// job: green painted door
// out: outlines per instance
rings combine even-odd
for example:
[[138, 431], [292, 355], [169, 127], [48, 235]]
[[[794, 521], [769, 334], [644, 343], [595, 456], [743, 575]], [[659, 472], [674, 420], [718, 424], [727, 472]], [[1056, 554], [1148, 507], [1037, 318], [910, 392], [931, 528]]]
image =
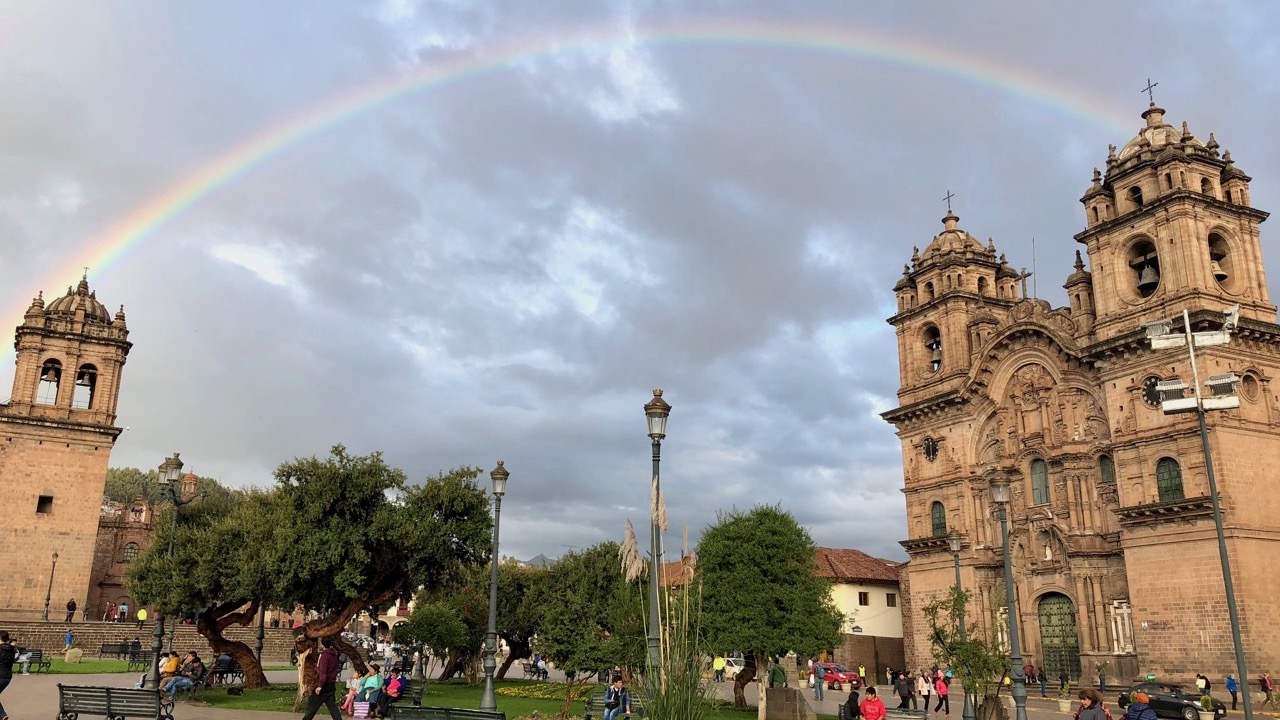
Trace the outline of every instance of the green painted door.
[[1041, 664], [1052, 682], [1056, 682], [1060, 671], [1065, 668], [1073, 681], [1080, 677], [1081, 671], [1076, 615], [1072, 601], [1065, 595], [1058, 593], [1050, 593], [1041, 597], [1038, 603], [1042, 658]]

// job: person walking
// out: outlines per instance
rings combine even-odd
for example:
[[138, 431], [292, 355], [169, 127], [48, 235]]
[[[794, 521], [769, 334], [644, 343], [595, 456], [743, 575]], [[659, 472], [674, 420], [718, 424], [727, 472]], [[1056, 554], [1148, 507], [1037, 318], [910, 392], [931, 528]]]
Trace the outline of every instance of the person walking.
[[1146, 693], [1140, 692], [1135, 692], [1132, 697], [1132, 701], [1127, 708], [1125, 716], [1126, 720], [1158, 720], [1157, 716], [1153, 710], [1149, 706], [1150, 698]]
[[944, 709], [944, 715], [949, 718], [949, 691], [946, 678], [939, 674], [934, 683], [934, 690], [938, 697], [936, 705], [932, 713], [936, 716], [940, 709]]
[[1058, 678], [1060, 682], [1060, 690], [1068, 689], [1069, 685], [1069, 676], [1067, 671], [1065, 667], [1059, 671]]
[[[12, 680], [12, 668], [17, 656], [17, 649], [7, 631], [0, 631], [0, 694], [2, 694]], [[8, 720], [8, 716], [0, 702], [0, 720]]]
[[71, 629], [68, 628], [64, 636], [65, 645], [64, 652], [71, 649], [74, 643], [74, 635]]
[[335, 691], [338, 674], [338, 656], [333, 647], [333, 639], [326, 637], [321, 639], [322, 650], [317, 662], [317, 683], [313, 693], [308, 699], [306, 711], [302, 720], [313, 720], [322, 704], [326, 707], [332, 720], [343, 720], [335, 699]]
[[916, 691], [920, 694], [922, 701], [922, 708], [926, 713], [929, 711], [930, 699], [932, 692], [932, 682], [927, 678], [925, 670], [921, 669], [920, 673], [916, 679]]
[[1226, 678], [1225, 685], [1226, 689], [1231, 696], [1231, 708], [1233, 711], [1237, 709], [1238, 689], [1239, 691], [1238, 683], [1232, 674], [1228, 674]]
[[899, 675], [896, 680], [895, 689], [900, 699], [897, 709], [907, 709], [911, 707], [914, 698], [912, 684], [906, 673]]
[[1259, 685], [1262, 692], [1263, 698], [1258, 710], [1260, 710], [1268, 704], [1271, 704], [1274, 711], [1275, 706], [1273, 702], [1273, 684], [1268, 673], [1264, 672], [1259, 679]]
[[66, 605], [66, 613], [65, 622], [70, 623], [74, 621], [74, 617], [78, 606], [75, 598], [71, 598]]
[[725, 678], [726, 659], [721, 655], [718, 654], [714, 659], [712, 664], [713, 672], [713, 681], [718, 682], [723, 682]]

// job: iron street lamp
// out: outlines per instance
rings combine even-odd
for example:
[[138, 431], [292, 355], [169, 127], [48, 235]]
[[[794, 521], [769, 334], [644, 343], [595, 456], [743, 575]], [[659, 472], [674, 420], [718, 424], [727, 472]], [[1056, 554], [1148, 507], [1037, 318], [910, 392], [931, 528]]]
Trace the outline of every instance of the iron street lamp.
[[51, 601], [51, 597], [52, 587], [56, 570], [56, 564], [59, 556], [56, 550], [52, 555], [52, 561], [51, 570], [42, 618], [42, 620], [47, 622], [49, 619], [49, 609]]
[[[959, 554], [963, 545], [963, 537], [955, 532], [948, 536], [948, 544], [953, 557], [955, 576], [955, 586], [957, 590], [963, 590], [960, 567], [960, 559]], [[970, 692], [966, 690], [964, 694], [964, 701], [962, 715], [963, 720], [976, 720]], [[963, 643], [967, 643], [967, 637], [965, 619], [965, 608], [963, 604], [959, 607], [958, 620], [959, 640]]]
[[1160, 395], [1162, 411], [1167, 415], [1194, 411], [1197, 416], [1205, 464], [1238, 675], [1243, 692], [1243, 707], [1246, 720], [1253, 719], [1251, 697], [1238, 613], [1206, 420], [1206, 411], [1239, 408], [1239, 399], [1235, 392], [1238, 378], [1233, 372], [1210, 376], [1204, 384], [1211, 391], [1208, 398], [1202, 394], [1195, 352], [1196, 347], [1223, 345], [1229, 343], [1231, 332], [1238, 327], [1240, 306], [1234, 305], [1223, 312], [1223, 325], [1220, 330], [1192, 332], [1188, 310], [1182, 312], [1183, 332], [1173, 332], [1173, 317], [1143, 325], [1153, 350], [1186, 347], [1192, 373], [1192, 397], [1185, 397], [1186, 384], [1178, 378], [1160, 381], [1155, 388]]
[[499, 573], [498, 564], [500, 508], [509, 474], [504, 465], [504, 461], [499, 460], [496, 467], [490, 474], [494, 499], [493, 541], [492, 546], [488, 628], [483, 657], [483, 665], [485, 676], [483, 692], [480, 706], [480, 710], [496, 711], [497, 707], [493, 681], [496, 664], [497, 635], [496, 630], [498, 580]]
[[661, 442], [665, 435], [665, 430], [671, 407], [663, 398], [663, 389], [653, 389], [653, 399], [644, 406], [652, 448], [651, 523], [651, 546], [649, 596], [648, 650], [647, 659], [648, 681], [652, 689], [659, 687], [659, 675], [661, 667], [661, 644], [659, 630], [659, 591], [661, 562], [660, 521], [661, 494], [660, 489], [660, 464]]
[[[179, 453], [175, 452], [172, 456], [165, 459], [158, 468], [158, 478], [162, 492], [174, 505], [174, 517], [168, 545], [168, 556], [171, 560], [173, 553], [173, 536], [176, 532], [177, 507], [184, 503], [176, 501], [177, 493], [173, 488], [180, 477], [184, 464], [179, 457]], [[144, 689], [158, 689], [160, 682], [158, 663], [164, 646], [164, 613], [156, 612], [152, 649], [152, 661], [143, 682]], [[172, 650], [172, 635], [169, 642]]]
[[1019, 624], [1013, 580], [1008, 527], [1008, 508], [1010, 501], [1010, 489], [1008, 477], [995, 477], [990, 480], [991, 499], [999, 506], [999, 517], [1001, 529], [1010, 648], [1010, 678], [1012, 683], [1011, 694], [1014, 700], [1016, 711], [1016, 720], [1027, 720], [1026, 707], [1027, 693], [1019, 640]]

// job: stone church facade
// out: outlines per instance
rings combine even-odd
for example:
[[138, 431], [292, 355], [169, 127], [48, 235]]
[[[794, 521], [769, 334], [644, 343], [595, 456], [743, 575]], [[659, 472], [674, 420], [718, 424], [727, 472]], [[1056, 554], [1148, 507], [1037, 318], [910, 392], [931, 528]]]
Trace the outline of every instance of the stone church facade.
[[11, 562], [0, 576], [0, 611], [10, 616], [33, 618], [44, 606], [47, 594], [51, 599], [50, 617], [62, 618], [66, 601], [73, 597], [83, 606], [89, 589], [110, 452], [122, 429], [114, 425], [123, 367], [130, 348], [123, 308], [112, 316], [90, 289], [85, 278], [47, 306], [41, 295], [33, 300], [16, 332], [16, 369], [10, 401], [0, 406], [0, 544], [21, 561]]
[[1025, 279], [994, 248], [959, 228], [959, 218], [948, 211], [943, 231], [911, 259], [895, 288], [900, 374], [899, 407], [883, 414], [901, 439], [910, 561], [902, 570], [907, 661], [914, 668], [933, 662], [920, 608], [955, 583], [948, 535], [962, 537], [961, 582], [974, 595], [968, 610], [969, 627], [1004, 642], [1007, 619], [1000, 526], [989, 488], [992, 477], [1011, 481], [1010, 542], [1022, 653], [1034, 665], [1093, 681], [1100, 667], [1114, 683], [1148, 674], [1187, 679], [1199, 671], [1217, 679], [1236, 669], [1197, 415], [1164, 415], [1154, 384], [1177, 376], [1192, 384], [1187, 349], [1152, 349], [1142, 324], [1189, 313], [1193, 331], [1223, 330], [1227, 307], [1239, 305], [1239, 319], [1228, 344], [1196, 349], [1199, 378], [1231, 372], [1238, 376], [1239, 409], [1210, 412], [1206, 417], [1250, 672], [1280, 670], [1277, 581], [1280, 564], [1280, 386], [1280, 325], [1266, 285], [1258, 227], [1268, 216], [1250, 205], [1249, 179], [1210, 134], [1206, 142], [1164, 121], [1164, 110], [1151, 104], [1138, 135], [1118, 150], [1114, 145], [1083, 196], [1086, 227], [1073, 237], [1084, 247], [1065, 283], [1069, 306], [1057, 308], [1025, 294]]

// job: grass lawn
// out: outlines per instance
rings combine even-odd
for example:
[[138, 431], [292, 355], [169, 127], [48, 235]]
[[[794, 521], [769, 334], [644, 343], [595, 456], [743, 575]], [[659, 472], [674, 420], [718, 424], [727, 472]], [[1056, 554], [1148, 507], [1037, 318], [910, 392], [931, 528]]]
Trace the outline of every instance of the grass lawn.
[[[246, 690], [243, 696], [228, 696], [224, 689], [207, 690], [196, 696], [198, 701], [221, 709], [258, 710], [291, 712], [297, 686], [293, 684], [279, 684], [263, 690]], [[541, 686], [550, 690], [556, 685], [530, 680], [504, 680], [495, 682], [498, 707], [511, 720], [525, 716], [536, 710], [544, 716], [557, 716], [563, 707], [563, 699], [518, 697], [502, 693], [502, 689]], [[482, 692], [481, 686], [467, 687], [461, 679], [442, 682], [429, 681], [422, 701], [422, 705], [478, 709]], [[734, 710], [730, 704], [720, 704], [712, 714], [715, 718], [727, 720], [754, 720], [757, 716], [756, 708], [752, 706], [745, 710]], [[570, 717], [581, 717], [584, 710], [583, 701], [573, 702]], [[819, 720], [835, 720], [832, 715], [818, 715]], [[345, 697], [344, 686], [340, 684], [340, 700]]]
[[128, 661], [117, 659], [83, 659], [77, 664], [68, 664], [61, 658], [51, 658], [51, 674], [89, 674], [122, 673], [127, 671]]

